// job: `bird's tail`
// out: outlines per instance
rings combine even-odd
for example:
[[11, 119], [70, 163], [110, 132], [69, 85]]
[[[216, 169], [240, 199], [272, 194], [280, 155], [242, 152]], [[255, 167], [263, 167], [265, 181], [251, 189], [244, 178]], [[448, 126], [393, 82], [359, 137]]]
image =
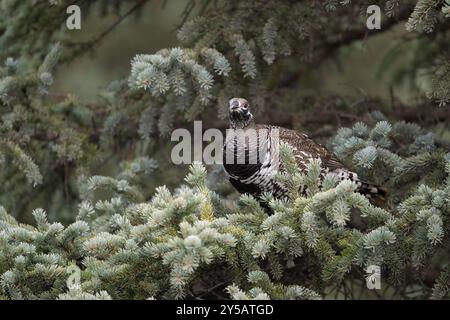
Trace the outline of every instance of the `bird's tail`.
[[361, 181], [361, 185], [359, 186], [358, 191], [369, 199], [370, 202], [376, 205], [381, 205], [385, 203], [387, 198], [387, 192], [385, 188], [381, 187]]

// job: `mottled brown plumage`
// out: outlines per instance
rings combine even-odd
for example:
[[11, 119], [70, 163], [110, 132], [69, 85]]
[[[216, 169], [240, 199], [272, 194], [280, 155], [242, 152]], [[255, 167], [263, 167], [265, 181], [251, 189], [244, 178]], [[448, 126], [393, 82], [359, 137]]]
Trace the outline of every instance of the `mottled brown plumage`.
[[307, 166], [311, 159], [321, 159], [322, 173], [333, 172], [342, 180], [347, 179], [354, 181], [358, 186], [358, 191], [370, 198], [375, 197], [385, 197], [382, 189], [359, 180], [358, 175], [346, 168], [333, 153], [311, 139], [305, 134], [285, 128], [269, 125], [255, 124], [248, 101], [242, 98], [232, 98], [229, 104], [230, 126], [232, 130], [228, 132], [226, 141], [224, 145], [224, 168], [233, 186], [241, 193], [248, 193], [258, 197], [264, 192], [270, 192], [276, 197], [282, 197], [287, 196], [287, 189], [274, 180], [274, 175], [278, 172], [283, 170], [283, 164], [278, 155], [278, 146], [283, 143], [291, 146], [298, 166], [301, 172], [307, 170]]
[[[293, 152], [300, 170], [306, 170], [306, 165], [311, 157], [314, 158], [321, 158], [322, 166], [329, 169], [331, 171], [336, 170], [334, 169], [344, 168], [344, 165], [339, 161], [335, 155], [323, 146], [315, 142], [311, 139], [305, 134], [292, 130], [280, 127], [279, 128], [280, 136], [280, 141], [289, 144], [293, 148]], [[306, 152], [308, 156], [304, 156]]]

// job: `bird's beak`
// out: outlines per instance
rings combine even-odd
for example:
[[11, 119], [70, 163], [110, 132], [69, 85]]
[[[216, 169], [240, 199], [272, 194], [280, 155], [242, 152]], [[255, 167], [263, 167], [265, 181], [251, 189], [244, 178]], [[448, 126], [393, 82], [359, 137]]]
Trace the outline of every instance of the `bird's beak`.
[[230, 105], [230, 109], [231, 111], [235, 111], [235, 110], [239, 109], [240, 105], [238, 101], [235, 100], [231, 102]]

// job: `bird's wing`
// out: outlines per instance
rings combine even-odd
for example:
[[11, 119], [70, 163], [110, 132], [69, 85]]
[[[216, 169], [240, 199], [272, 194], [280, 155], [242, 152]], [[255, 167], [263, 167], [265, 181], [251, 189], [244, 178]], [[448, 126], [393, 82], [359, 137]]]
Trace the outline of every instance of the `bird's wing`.
[[337, 158], [335, 155], [322, 145], [315, 142], [306, 135], [293, 130], [283, 128], [279, 128], [279, 135], [280, 143], [287, 143], [293, 147], [293, 152], [298, 164], [300, 169], [305, 169], [308, 163], [310, 158], [320, 158], [322, 162], [322, 166], [332, 171], [339, 168], [343, 168], [344, 166]]

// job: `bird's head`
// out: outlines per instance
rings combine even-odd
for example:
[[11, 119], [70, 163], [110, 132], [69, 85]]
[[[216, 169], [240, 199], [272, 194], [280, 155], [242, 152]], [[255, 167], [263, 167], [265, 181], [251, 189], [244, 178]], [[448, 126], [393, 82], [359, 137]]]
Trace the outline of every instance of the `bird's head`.
[[253, 120], [253, 116], [250, 111], [250, 104], [246, 99], [242, 98], [232, 98], [229, 102], [229, 116], [231, 127], [234, 129], [243, 129], [250, 125]]

